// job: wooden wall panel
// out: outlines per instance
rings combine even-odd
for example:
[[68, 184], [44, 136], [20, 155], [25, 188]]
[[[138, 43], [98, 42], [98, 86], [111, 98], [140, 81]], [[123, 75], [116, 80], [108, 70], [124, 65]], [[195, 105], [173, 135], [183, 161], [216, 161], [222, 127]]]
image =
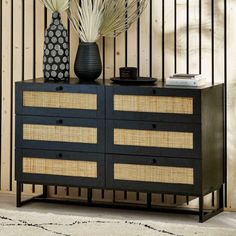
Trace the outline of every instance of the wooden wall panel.
[[11, 184], [11, 180], [10, 176], [11, 172], [11, 156], [12, 158], [11, 151], [11, 105], [12, 99], [11, 101], [12, 93], [11, 95], [12, 77], [12, 33], [12, 1], [2, 1], [2, 53], [1, 57], [2, 63], [2, 72], [1, 70], [2, 76], [1, 85], [2, 91], [1, 96], [2, 94], [1, 103], [2, 103], [1, 107], [2, 111], [1, 122], [1, 178], [1, 189], [4, 191], [10, 191]]
[[[22, 70], [23, 60], [22, 62], [23, 49], [22, 44], [23, 40], [22, 35], [23, 37], [23, 31], [22, 22], [23, 24], [22, 18], [23, 14], [22, 13], [22, 8], [23, 6], [22, 1], [17, 1], [13, 6], [13, 12], [15, 12], [13, 19], [13, 38], [12, 36], [13, 42], [13, 55], [12, 53], [13, 59], [13, 68], [14, 68], [12, 72], [13, 74], [13, 83], [17, 81], [22, 81], [23, 76], [22, 75]], [[14, 156], [15, 152], [15, 140], [16, 139], [12, 138], [12, 167], [12, 191], [15, 191], [16, 187], [16, 184], [14, 180], [15, 176], [14, 170], [15, 160]], [[16, 87], [12, 86], [12, 133], [14, 136], [15, 124], [15, 118], [14, 114], [15, 106], [15, 88]]]
[[[110, 38], [102, 39], [98, 42], [104, 69], [103, 78], [108, 78], [119, 75], [119, 66], [138, 66], [141, 76], [152, 76], [162, 80], [176, 72], [184, 72], [197, 73], [202, 71], [209, 81], [220, 82], [224, 81], [230, 84], [228, 91], [228, 124], [230, 123], [228, 130], [228, 139], [229, 143], [228, 152], [228, 208], [236, 208], [236, 194], [234, 186], [236, 178], [236, 161], [234, 157], [236, 153], [234, 146], [236, 133], [234, 125], [235, 115], [235, 67], [232, 59], [236, 52], [235, 42], [236, 38], [236, 31], [234, 26], [236, 9], [235, 0], [149, 0], [148, 6], [138, 22], [134, 24], [127, 32], [114, 39]], [[1, 5], [0, 11], [1, 21], [0, 46], [1, 60], [0, 65], [1, 77], [0, 89], [1, 101], [0, 105], [1, 111], [1, 143], [0, 168], [1, 172], [0, 186], [2, 191], [15, 191], [14, 172], [14, 99], [14, 82], [43, 76], [42, 63], [44, 30], [51, 22], [51, 12], [47, 10], [36, 0], [17, 0], [0, 1]], [[142, 193], [93, 190], [95, 200], [110, 201], [114, 200], [118, 201], [146, 203], [146, 194]], [[153, 204], [177, 204], [177, 206], [197, 206], [196, 200], [190, 196], [183, 197], [169, 195], [153, 194]], [[68, 28], [70, 37], [70, 74], [74, 78], [73, 65], [79, 43], [77, 35], [68, 20], [64, 12], [62, 18], [63, 24]], [[70, 197], [86, 199], [87, 189], [58, 187], [52, 186], [49, 193], [53, 196]], [[24, 185], [24, 192], [29, 194], [41, 191], [41, 186]], [[212, 197], [209, 196], [207, 201], [210, 206]], [[228, 13], [226, 18], [226, 3], [228, 3]], [[230, 34], [226, 35], [226, 25]], [[224, 24], [228, 18], [228, 25]], [[228, 53], [227, 48], [231, 48]]]

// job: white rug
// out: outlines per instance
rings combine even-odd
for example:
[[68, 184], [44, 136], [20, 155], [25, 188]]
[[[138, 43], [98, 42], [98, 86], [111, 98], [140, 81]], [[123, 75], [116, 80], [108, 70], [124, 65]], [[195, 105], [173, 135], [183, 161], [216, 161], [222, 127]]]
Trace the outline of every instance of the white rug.
[[0, 209], [0, 235], [3, 236], [155, 236], [222, 236], [236, 236], [236, 230], [225, 228], [220, 228], [204, 227], [204, 225], [195, 226], [176, 224], [171, 224], [152, 221], [135, 221], [113, 220], [107, 219], [71, 216], [51, 214], [45, 214], [33, 213], [18, 211], [9, 211]]

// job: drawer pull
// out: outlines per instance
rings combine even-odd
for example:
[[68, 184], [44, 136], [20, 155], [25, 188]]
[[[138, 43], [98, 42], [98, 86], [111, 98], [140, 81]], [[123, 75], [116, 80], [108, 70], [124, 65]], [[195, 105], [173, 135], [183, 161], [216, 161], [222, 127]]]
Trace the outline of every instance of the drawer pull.
[[63, 120], [59, 119], [61, 120], [57, 120], [56, 123], [57, 124], [63, 124]]
[[60, 152], [58, 155], [59, 158], [62, 158], [63, 156], [62, 152], [61, 154]]
[[62, 91], [63, 90], [63, 86], [58, 86], [60, 87], [56, 87], [56, 91]]
[[156, 164], [157, 162], [156, 158], [155, 160], [154, 158], [152, 161], [153, 164]]
[[153, 95], [156, 95], [156, 90], [153, 90]]
[[152, 124], [152, 128], [155, 129], [156, 129], [156, 124]]

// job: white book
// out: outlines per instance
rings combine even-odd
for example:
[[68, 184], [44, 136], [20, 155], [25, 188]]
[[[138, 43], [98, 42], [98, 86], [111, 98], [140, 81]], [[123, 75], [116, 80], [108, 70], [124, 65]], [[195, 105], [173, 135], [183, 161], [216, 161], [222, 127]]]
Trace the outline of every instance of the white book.
[[204, 85], [206, 82], [206, 80], [204, 79], [177, 79], [169, 78], [167, 79], [166, 80], [166, 85], [177, 86], [185, 86], [196, 87]]
[[184, 79], [201, 79], [204, 77], [200, 74], [175, 74], [169, 78]]

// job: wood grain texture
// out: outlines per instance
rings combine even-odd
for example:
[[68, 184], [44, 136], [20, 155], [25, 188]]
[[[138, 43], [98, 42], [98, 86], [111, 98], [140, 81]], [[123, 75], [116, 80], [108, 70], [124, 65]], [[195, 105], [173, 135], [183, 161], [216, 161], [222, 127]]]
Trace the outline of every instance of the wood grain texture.
[[12, 83], [12, 72], [11, 68], [12, 58], [12, 33], [11, 28], [12, 20], [11, 13], [12, 1], [2, 1], [2, 53], [1, 57], [2, 63], [2, 79], [1, 83], [2, 95], [1, 107], [2, 111], [1, 124], [2, 128], [1, 129], [2, 132], [1, 137], [5, 137], [1, 139], [1, 178], [2, 182], [1, 186], [2, 190], [9, 191], [10, 189], [10, 173], [11, 147], [11, 99], [12, 93], [11, 89]]
[[[23, 63], [22, 59], [23, 51], [22, 43], [23, 27], [22, 16], [23, 16], [22, 12], [22, 8], [23, 6], [22, 1], [18, 1], [13, 4], [13, 12], [15, 13], [13, 19], [13, 69], [14, 67], [13, 74], [13, 83], [18, 81], [22, 81], [22, 71]], [[15, 106], [15, 88], [13, 85], [12, 90], [12, 112], [13, 116], [12, 123], [12, 136], [16, 135], [15, 134], [14, 129], [15, 131], [15, 118], [14, 114]], [[14, 180], [15, 178], [15, 157], [14, 159], [15, 151], [15, 139], [12, 139], [12, 179]], [[15, 191], [16, 187], [15, 181], [13, 181], [12, 182], [12, 191]]]

